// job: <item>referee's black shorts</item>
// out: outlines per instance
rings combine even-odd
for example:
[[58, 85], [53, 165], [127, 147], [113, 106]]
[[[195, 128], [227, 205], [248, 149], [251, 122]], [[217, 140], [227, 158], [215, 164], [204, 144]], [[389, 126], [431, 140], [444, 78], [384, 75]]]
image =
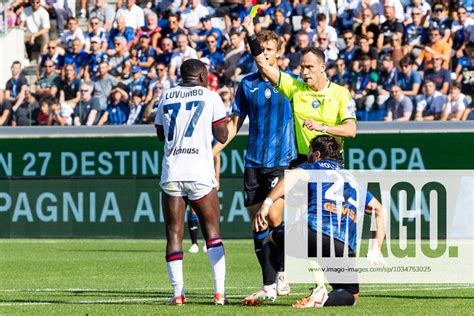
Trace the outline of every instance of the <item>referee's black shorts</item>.
[[244, 192], [245, 196], [244, 200], [244, 204], [246, 207], [261, 203], [262, 203], [276, 184], [280, 178], [284, 176], [285, 171], [289, 167], [275, 167], [273, 168], [245, 168], [244, 173]]

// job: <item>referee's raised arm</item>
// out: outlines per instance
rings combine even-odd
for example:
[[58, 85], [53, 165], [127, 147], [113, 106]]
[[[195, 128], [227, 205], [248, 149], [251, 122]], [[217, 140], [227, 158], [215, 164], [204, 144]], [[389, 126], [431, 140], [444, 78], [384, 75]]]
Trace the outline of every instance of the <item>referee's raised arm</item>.
[[262, 74], [275, 86], [277, 86], [279, 82], [280, 71], [276, 68], [272, 67], [267, 60], [265, 56], [262, 48], [260, 45], [254, 30], [253, 18], [251, 15], [247, 15], [242, 23], [242, 27], [243, 27], [247, 34], [247, 40], [250, 47], [251, 52], [254, 58], [259, 71]]

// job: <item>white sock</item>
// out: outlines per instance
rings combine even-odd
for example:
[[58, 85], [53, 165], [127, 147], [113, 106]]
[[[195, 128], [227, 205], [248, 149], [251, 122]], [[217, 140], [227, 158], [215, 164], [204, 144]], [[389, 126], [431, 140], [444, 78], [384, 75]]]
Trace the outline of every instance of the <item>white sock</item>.
[[176, 252], [166, 256], [167, 264], [167, 269], [170, 282], [173, 288], [174, 293], [174, 297], [184, 295], [183, 267], [183, 252]]
[[210, 261], [214, 279], [214, 293], [218, 293], [225, 294], [225, 276], [226, 272], [225, 259], [224, 246], [223, 248], [222, 242], [220, 238], [216, 238], [207, 242], [207, 254]]

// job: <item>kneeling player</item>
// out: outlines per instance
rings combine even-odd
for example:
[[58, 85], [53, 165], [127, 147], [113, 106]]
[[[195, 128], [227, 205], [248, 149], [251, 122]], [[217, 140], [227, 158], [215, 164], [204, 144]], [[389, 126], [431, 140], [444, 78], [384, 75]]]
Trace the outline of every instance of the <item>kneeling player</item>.
[[[355, 253], [357, 238], [357, 225], [354, 220], [357, 216], [351, 217], [348, 212], [340, 214], [327, 209], [324, 205], [336, 205], [336, 201], [331, 199], [335, 197], [325, 193], [333, 183], [322, 183], [322, 197], [321, 224], [317, 224], [317, 195], [316, 184], [312, 183], [308, 187], [308, 241], [309, 257], [316, 257], [317, 241], [316, 237], [319, 232], [322, 236], [322, 256], [329, 258], [333, 242], [336, 257], [343, 257], [345, 248], [349, 247], [349, 257], [355, 257]], [[294, 170], [299, 170], [296, 179], [305, 181], [310, 180], [306, 170], [343, 170], [340, 146], [334, 137], [323, 135], [314, 138], [310, 144], [310, 150], [308, 154], [308, 162], [299, 166]], [[310, 295], [297, 302], [293, 307], [300, 308], [330, 306], [348, 306], [355, 305], [359, 295], [359, 283], [345, 284], [331, 284], [333, 290], [329, 295], [322, 281]], [[365, 212], [370, 213], [375, 212], [376, 226], [374, 237], [377, 241], [379, 248], [369, 253], [374, 262], [382, 260], [380, 250], [382, 246], [385, 234], [382, 205], [368, 191], [365, 200]], [[285, 192], [292, 188], [284, 188], [284, 178], [280, 180], [264, 202], [254, 219], [254, 229], [259, 230], [263, 229], [267, 226], [266, 218], [271, 209], [273, 202], [284, 196]], [[343, 189], [343, 207], [347, 208], [356, 213], [357, 209], [354, 205], [348, 202], [351, 199], [356, 199], [357, 194], [354, 188], [348, 186]], [[266, 242], [274, 243], [279, 247], [283, 247], [284, 230], [281, 229], [272, 233]], [[348, 236], [344, 236], [347, 232]]]
[[163, 192], [162, 197], [167, 239], [166, 254], [167, 268], [170, 281], [174, 291], [174, 295], [167, 304], [178, 305], [186, 304], [183, 277], [182, 263], [183, 255], [182, 245], [184, 226], [184, 219], [187, 202], [195, 210], [200, 222], [208, 250], [207, 254], [210, 261], [214, 279], [214, 300], [216, 304], [223, 305], [226, 301], [224, 293], [225, 271], [225, 261], [224, 250], [220, 236], [220, 211], [216, 187], [217, 183], [215, 175], [211, 143], [213, 138], [222, 143], [226, 142], [228, 134], [226, 126], [226, 111], [218, 94], [206, 88], [208, 83], [208, 76], [206, 67], [200, 60], [190, 59], [183, 63], [180, 69], [183, 83], [165, 92], [159, 103], [155, 123], [158, 138], [165, 142], [160, 185]]

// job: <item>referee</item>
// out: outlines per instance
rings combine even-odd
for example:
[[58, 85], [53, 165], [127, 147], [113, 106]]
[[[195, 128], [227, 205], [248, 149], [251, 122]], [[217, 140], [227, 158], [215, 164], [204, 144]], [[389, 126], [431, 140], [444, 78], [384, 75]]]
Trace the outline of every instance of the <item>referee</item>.
[[251, 16], [247, 16], [243, 21], [242, 25], [247, 34], [247, 39], [259, 71], [292, 103], [293, 107], [298, 154], [306, 157], [310, 141], [315, 137], [322, 134], [328, 134], [334, 136], [342, 149], [344, 137], [356, 137], [356, 122], [355, 107], [349, 90], [328, 80], [325, 71], [327, 66], [325, 62], [325, 55], [319, 48], [311, 47], [302, 50], [301, 64], [301, 73], [304, 83], [288, 74], [280, 71], [269, 64], [264, 55], [255, 34], [253, 21]]

